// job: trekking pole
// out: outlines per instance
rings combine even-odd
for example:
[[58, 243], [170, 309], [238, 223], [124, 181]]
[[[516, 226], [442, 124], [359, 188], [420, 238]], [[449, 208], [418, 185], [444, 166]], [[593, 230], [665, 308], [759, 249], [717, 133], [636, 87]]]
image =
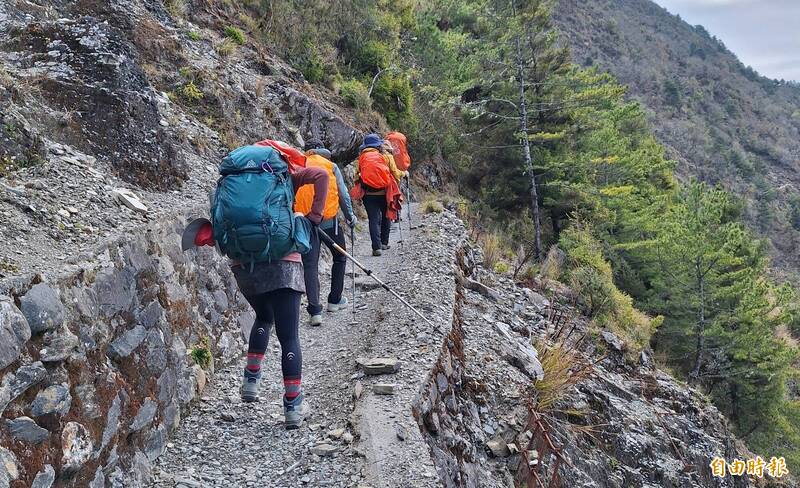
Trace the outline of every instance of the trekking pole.
[[374, 280], [383, 288], [394, 296], [419, 317], [432, 327], [436, 331], [440, 330], [438, 326], [433, 323], [394, 290], [377, 277], [373, 275], [371, 270], [366, 267], [332, 240], [326, 233], [320, 233], [320, 236], [327, 244], [332, 246], [335, 250], [351, 260], [354, 265], [359, 267], [368, 276]]
[[409, 232], [410, 234], [412, 228], [411, 215], [411, 193], [410, 180], [410, 176], [406, 176], [406, 185], [408, 204], [408, 212], [409, 228]]
[[[353, 260], [351, 260], [351, 281], [352, 303], [352, 324], [356, 324], [356, 311], [355, 304], [356, 299], [355, 280], [355, 265]], [[355, 237], [354, 228], [353, 226], [350, 227], [351, 245], [351, 251], [355, 253]]]
[[401, 219], [398, 215], [398, 219], [397, 220], [400, 237], [399, 242], [401, 246], [401, 248], [404, 247], [404, 243], [402, 229], [402, 224]]

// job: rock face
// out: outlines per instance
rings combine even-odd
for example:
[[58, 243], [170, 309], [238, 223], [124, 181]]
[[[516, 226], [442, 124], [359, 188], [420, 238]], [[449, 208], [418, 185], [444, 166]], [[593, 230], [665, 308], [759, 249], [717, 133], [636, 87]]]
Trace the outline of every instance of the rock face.
[[[414, 409], [431, 451], [444, 487], [483, 487], [527, 486], [533, 470], [542, 477], [543, 486], [574, 487], [748, 487], [747, 478], [712, 479], [709, 465], [713, 457], [746, 458], [748, 453], [737, 451], [737, 444], [722, 415], [699, 394], [654, 368], [646, 352], [638, 363], [625, 357], [625, 346], [614, 334], [603, 330], [597, 340], [604, 343], [600, 349], [590, 341], [581, 344], [580, 354], [594, 365], [592, 375], [579, 382], [548, 416], [546, 433], [563, 458], [558, 481], [550, 486], [554, 458], [552, 452], [539, 450], [545, 443], [543, 431], [536, 428], [535, 415], [528, 410], [528, 399], [535, 394], [534, 380], [547, 377], [534, 344], [542, 345], [565, 325], [551, 323], [547, 307], [554, 306], [542, 297], [558, 291], [525, 289], [480, 267], [477, 251], [466, 245], [459, 253], [458, 287], [453, 326], [426, 384], [422, 387]], [[467, 279], [477, 274], [498, 293], [498, 301], [487, 301], [481, 290], [466, 288]], [[566, 325], [575, 328], [574, 342], [587, 331], [588, 321], [573, 310], [563, 310], [574, 319]]]
[[[6, 365], [0, 385], [0, 410], [13, 419], [0, 423], [0, 441], [24, 468], [16, 476], [28, 487], [40, 472], [39, 486], [47, 486], [49, 464], [57, 486], [73, 487], [88, 486], [99, 473], [112, 473], [127, 486], [138, 486], [129, 480], [143, 479], [149, 465], [164, 449], [167, 431], [177, 424], [180, 410], [195, 396], [179, 393], [196, 389], [196, 371], [187, 356], [187, 347], [206, 337], [215, 356], [221, 354], [216, 346], [224, 335], [229, 346], [241, 350], [239, 322], [248, 307], [236, 291], [227, 263], [211, 249], [180, 253], [179, 235], [186, 220], [178, 219], [152, 226], [133, 237], [111, 243], [60, 276], [25, 288], [24, 282], [15, 281], [15, 289], [23, 298], [34, 292], [36, 306], [22, 309], [44, 311], [29, 314], [28, 321], [41, 317], [58, 318], [59, 328], [29, 338], [20, 350], [36, 351], [33, 358], [22, 352], [16, 360], [20, 366]], [[26, 321], [7, 298], [2, 301], [3, 313], [18, 321], [7, 330], [15, 331]], [[206, 303], [221, 303], [214, 295], [225, 294], [225, 307], [213, 308], [214, 314], [197, 313]], [[39, 446], [34, 450], [22, 447], [27, 444]], [[7, 438], [22, 441], [7, 444]]]
[[345, 167], [354, 159], [364, 130], [352, 122], [351, 112], [336, 105], [337, 95], [323, 87], [308, 85], [301, 74], [270, 53], [269, 47], [253, 41], [222, 53], [225, 27], [239, 24], [246, 7], [233, 1], [222, 5], [201, 1], [177, 17], [162, 0], [122, 0], [113, 2], [48, 2], [47, 9], [30, 2], [2, 2], [0, 11], [0, 127], [9, 128], [0, 132], [0, 160], [14, 162], [0, 173], [0, 210], [5, 234], [0, 243], [0, 277], [37, 272], [91, 250], [108, 238], [131, 232], [144, 223], [172, 217], [177, 209], [207, 204], [207, 193], [216, 180], [216, 166], [228, 150], [267, 138], [283, 140], [300, 147], [311, 137], [319, 139], [332, 151], [334, 161]]

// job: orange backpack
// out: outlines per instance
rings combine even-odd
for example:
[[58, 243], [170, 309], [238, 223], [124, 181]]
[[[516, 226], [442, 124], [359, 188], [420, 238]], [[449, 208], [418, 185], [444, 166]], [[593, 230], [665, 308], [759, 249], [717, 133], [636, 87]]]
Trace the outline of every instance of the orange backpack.
[[392, 177], [390, 170], [383, 155], [378, 151], [374, 149], [367, 149], [361, 153], [358, 159], [360, 178], [363, 183], [371, 188], [379, 190], [389, 187]]
[[411, 165], [411, 160], [407, 148], [407, 139], [405, 135], [399, 132], [395, 131], [387, 134], [386, 138], [392, 145], [394, 158], [397, 168], [403, 171], [407, 171]]
[[[280, 141], [266, 139], [256, 143], [257, 146], [266, 146], [271, 147], [279, 152], [289, 163], [291, 167], [305, 167], [306, 163], [306, 157], [303, 152], [291, 146], [284, 142]], [[290, 172], [293, 170], [290, 167]]]
[[[334, 163], [320, 155], [316, 154], [312, 154], [306, 157], [306, 167], [318, 167], [326, 170], [329, 176], [329, 184], [327, 197], [322, 216], [324, 220], [332, 219], [337, 216], [339, 209], [339, 198], [338, 187], [334, 170]], [[314, 195], [314, 186], [309, 184], [300, 187], [297, 191], [295, 197], [295, 204], [294, 211], [303, 213], [305, 216], [311, 211]]]

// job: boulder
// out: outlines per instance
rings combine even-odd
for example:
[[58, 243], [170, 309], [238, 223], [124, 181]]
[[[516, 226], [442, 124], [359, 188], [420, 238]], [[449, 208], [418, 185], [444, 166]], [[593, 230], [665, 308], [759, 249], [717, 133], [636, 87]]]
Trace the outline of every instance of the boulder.
[[44, 469], [37, 474], [34, 480], [31, 485], [31, 488], [50, 488], [53, 484], [55, 480], [55, 472], [53, 466], [49, 465], [45, 465]]
[[106, 425], [102, 435], [101, 450], [105, 448], [116, 434], [119, 428], [120, 422], [120, 417], [122, 406], [122, 393], [118, 393], [114, 399], [107, 415]]
[[22, 352], [24, 344], [30, 339], [31, 335], [30, 327], [25, 317], [22, 313], [14, 304], [11, 299], [5, 296], [0, 296], [0, 370], [8, 366], [12, 363], [17, 360]]
[[10, 451], [3, 447], [0, 447], [0, 488], [8, 488], [11, 482], [15, 480], [19, 477], [19, 470], [16, 457], [13, 452]]
[[47, 373], [41, 362], [36, 362], [32, 364], [22, 366], [13, 373], [6, 374], [0, 387], [0, 413], [2, 413], [10, 402], [14, 400], [26, 391], [32, 386], [42, 381], [46, 377]]
[[40, 360], [46, 363], [64, 361], [79, 350], [80, 342], [78, 337], [70, 331], [66, 325], [62, 325], [56, 330], [51, 331], [47, 333], [44, 339], [44, 347], [40, 351]]
[[46, 441], [49, 436], [49, 431], [41, 427], [31, 418], [23, 416], [12, 420], [6, 420], [6, 424], [11, 434], [11, 436], [18, 440], [33, 444], [37, 444]]
[[148, 397], [145, 400], [139, 409], [130, 426], [130, 430], [135, 432], [145, 427], [151, 423], [157, 410], [157, 403]]
[[601, 336], [604, 342], [614, 350], [618, 352], [621, 352], [625, 350], [625, 346], [624, 342], [620, 339], [613, 333], [605, 330], [601, 332]]
[[62, 464], [64, 472], [74, 472], [81, 468], [91, 457], [93, 449], [93, 443], [90, 434], [84, 426], [77, 422], [68, 422], [62, 432], [61, 440], [62, 446]]
[[112, 342], [108, 349], [109, 355], [118, 359], [124, 358], [128, 356], [140, 345], [147, 335], [147, 330], [141, 325], [137, 325], [132, 329], [128, 330]]
[[66, 311], [57, 294], [48, 284], [40, 283], [33, 286], [25, 295], [20, 298], [20, 308], [28, 323], [33, 334], [57, 328], [64, 322], [66, 315]]
[[497, 437], [489, 441], [488, 441], [486, 445], [494, 457], [500, 458], [504, 458], [510, 456], [511, 452], [506, 442], [500, 437]]
[[70, 409], [72, 399], [68, 385], [53, 385], [38, 393], [31, 406], [31, 414], [35, 417], [52, 414], [65, 415]]

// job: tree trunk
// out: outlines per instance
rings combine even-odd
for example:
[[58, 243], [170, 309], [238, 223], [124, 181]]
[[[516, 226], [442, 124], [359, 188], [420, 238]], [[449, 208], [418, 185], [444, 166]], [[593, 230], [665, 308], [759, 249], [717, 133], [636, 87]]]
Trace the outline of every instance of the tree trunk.
[[696, 277], [700, 304], [698, 312], [698, 317], [695, 360], [693, 369], [690, 375], [690, 382], [697, 382], [699, 378], [704, 354], [705, 342], [705, 329], [706, 325], [705, 306], [705, 285], [704, 276], [701, 271], [699, 262], [696, 262]]
[[515, 38], [516, 49], [517, 76], [519, 87], [519, 103], [520, 125], [520, 141], [524, 151], [525, 167], [529, 175], [531, 188], [530, 192], [532, 217], [534, 222], [534, 228], [535, 232], [534, 241], [534, 258], [538, 263], [541, 259], [541, 235], [540, 214], [538, 200], [538, 193], [530, 147], [530, 141], [528, 137], [528, 115], [525, 94], [524, 69], [520, 37]]

